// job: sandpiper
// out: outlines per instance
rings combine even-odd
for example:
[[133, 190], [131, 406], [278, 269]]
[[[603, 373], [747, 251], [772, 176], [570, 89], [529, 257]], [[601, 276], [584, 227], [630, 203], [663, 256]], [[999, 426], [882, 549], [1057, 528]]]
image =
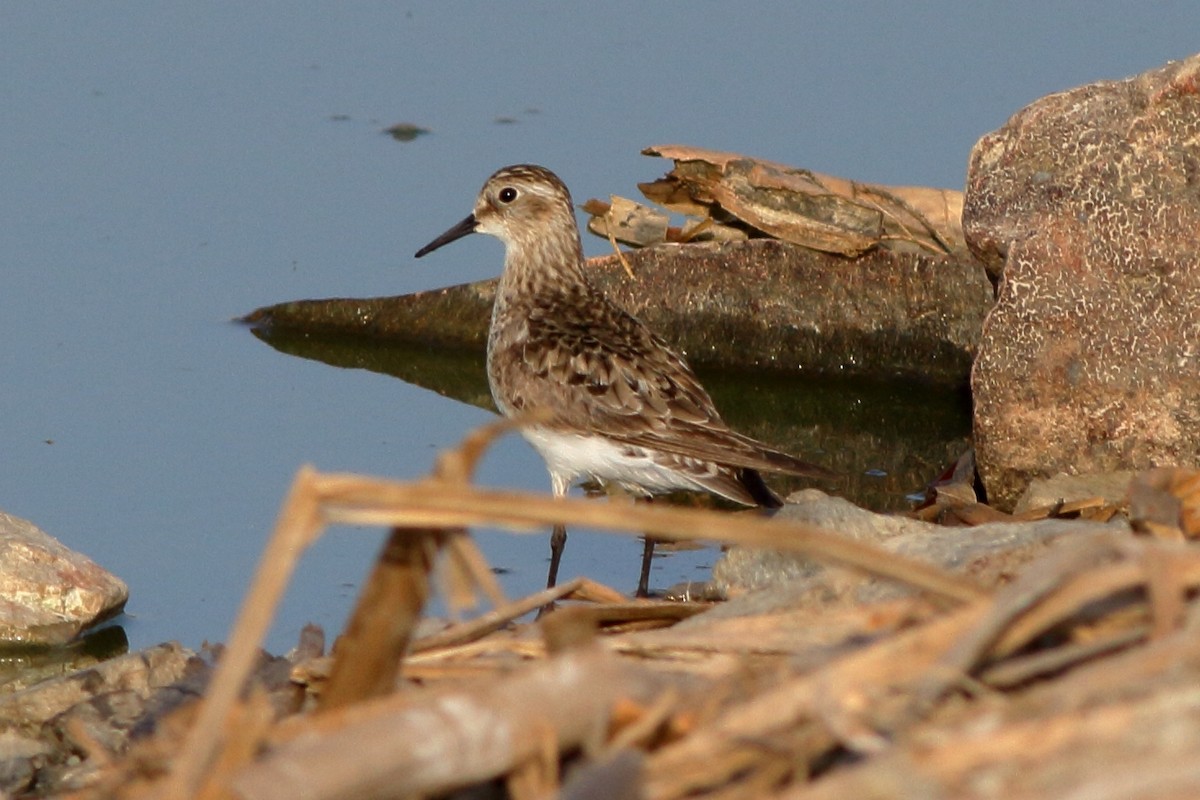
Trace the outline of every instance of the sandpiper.
[[[825, 478], [833, 473], [735, 432], [725, 424], [683, 356], [639, 320], [613, 303], [587, 280], [579, 231], [568, 189], [554, 173], [537, 165], [518, 165], [502, 168], [485, 181], [470, 215], [415, 253], [417, 258], [473, 232], [492, 234], [505, 244], [504, 268], [496, 291], [487, 346], [487, 370], [492, 395], [499, 410], [507, 417], [537, 409], [550, 419], [521, 431], [546, 462], [555, 496], [564, 496], [573, 481], [582, 478], [617, 484], [643, 497], [678, 490], [707, 491], [747, 506], [779, 507], [782, 501], [762, 480], [758, 470]], [[554, 527], [548, 584], [553, 587], [566, 538], [564, 526]], [[643, 566], [642, 592], [645, 588], [648, 561]]]

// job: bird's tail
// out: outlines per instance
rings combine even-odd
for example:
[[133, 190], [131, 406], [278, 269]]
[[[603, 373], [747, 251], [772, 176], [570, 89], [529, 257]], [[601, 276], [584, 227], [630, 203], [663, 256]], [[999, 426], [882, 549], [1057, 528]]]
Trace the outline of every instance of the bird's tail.
[[750, 468], [743, 468], [736, 471], [736, 478], [759, 506], [770, 509], [776, 509], [782, 507], [783, 503], [777, 494], [767, 486], [758, 471]]

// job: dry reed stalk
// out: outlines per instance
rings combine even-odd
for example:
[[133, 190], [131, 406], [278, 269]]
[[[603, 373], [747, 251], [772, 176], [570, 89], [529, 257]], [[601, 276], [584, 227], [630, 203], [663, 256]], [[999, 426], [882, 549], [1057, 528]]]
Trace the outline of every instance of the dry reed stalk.
[[[1014, 582], [998, 590], [993, 600], [987, 603], [987, 614], [974, 626], [942, 653], [936, 670], [930, 670], [910, 700], [906, 724], [924, 715], [949, 691], [957, 686], [998, 647], [998, 643], [1027, 615], [1061, 587], [1064, 581], [1075, 575], [1084, 575], [1115, 555], [1115, 539], [1107, 536], [1096, 536], [1052, 551], [1018, 575]], [[1031, 636], [1043, 629], [1031, 630]]]
[[[1065, 711], [1092, 707], [1112, 697], [1126, 696], [1133, 690], [1149, 691], [1151, 687], [1172, 681], [1187, 680], [1200, 666], [1200, 620], [1192, 619], [1188, 627], [1165, 639], [1148, 641], [1143, 646], [1127, 649], [1102, 660], [1084, 664], [1058, 680], [1037, 685], [1026, 691], [1026, 702], [1032, 707]], [[1196, 617], [1200, 609], [1192, 608], [1192, 615]]]
[[[1183, 733], [1200, 702], [1182, 666], [1200, 664], [1200, 644], [1193, 630], [1180, 630], [1185, 593], [1200, 585], [1200, 555], [1188, 548], [1153, 541], [1137, 542], [1115, 539], [1089, 542], [1044, 560], [996, 596], [994, 606], [962, 645], [949, 651], [941, 666], [951, 673], [1022, 648], [1047, 629], [1090, 623], [1099, 613], [1122, 616], [1121, 627], [1094, 641], [1043, 651], [991, 668], [986, 677], [1010, 683], [1077, 664], [1085, 658], [1121, 650], [1147, 637], [1150, 618], [1163, 639], [1075, 670], [1062, 679], [1036, 687], [1020, 705], [1025, 718], [979, 726], [976, 714], [961, 708], [961, 732], [943, 727], [921, 741], [935, 742], [934, 748], [910, 747], [856, 769], [842, 772], [813, 787], [797, 787], [783, 795], [790, 798], [826, 798], [857, 796], [893, 785], [918, 794], [937, 786], [937, 793], [953, 794], [967, 788], [969, 779], [994, 769], [1008, 785], [996, 792], [1043, 798], [1063, 797], [1068, 787], [1052, 780], [1052, 775], [1080, 776], [1102, 764], [1108, 773], [1081, 784], [1071, 781], [1071, 796], [1193, 796], [1200, 788], [1200, 771], [1187, 764], [1185, 753], [1200, 754], [1200, 735]], [[1167, 738], [1178, 751], [1168, 758], [1155, 758]], [[1027, 787], [1019, 786], [1025, 775], [1045, 775]], [[1153, 695], [1140, 701], [1127, 701], [1129, 693]], [[1145, 611], [1134, 616], [1125, 611], [1140, 605]], [[1116, 554], [1124, 560], [1104, 564]]]
[[330, 522], [359, 525], [394, 525], [448, 527], [453, 528], [486, 525], [503, 526], [515, 532], [539, 532], [556, 523], [625, 535], [635, 531], [672, 541], [706, 540], [799, 553], [818, 560], [898, 581], [953, 604], [968, 602], [987, 596], [987, 591], [968, 579], [916, 559], [908, 558], [860, 541], [847, 539], [812, 525], [742, 514], [734, 517], [726, 513], [652, 505], [611, 504], [576, 498], [555, 498], [537, 494], [465, 487], [431, 479], [405, 483], [341, 474], [322, 475], [313, 486]]
[[301, 467], [281, 510], [275, 529], [263, 553], [250, 588], [204, 698], [198, 715], [172, 771], [166, 780], [161, 797], [177, 800], [190, 800], [196, 796], [201, 781], [209, 774], [215, 754], [226, 730], [226, 723], [257, 657], [259, 645], [268, 631], [272, 619], [301, 554], [316, 537], [324, 525], [315, 484], [317, 473], [311, 467]]
[[[1146, 616], [1157, 622], [1159, 635], [1176, 629], [1182, 620], [1185, 591], [1200, 587], [1200, 554], [1190, 548], [1151, 540], [1134, 541], [1114, 539], [1094, 542], [1103, 549], [1095, 550], [1088, 542], [1081, 542], [1082, 550], [1077, 554], [1066, 554], [1070, 560], [1042, 559], [1035, 568], [1024, 573], [1013, 585], [997, 594], [997, 622], [1003, 629], [992, 646], [991, 658], [1004, 657], [1024, 647], [1044, 632], [1072, 621], [1080, 622], [1079, 615], [1088, 607], [1111, 613], [1132, 603], [1144, 605], [1145, 601], [1130, 592], [1144, 588], [1149, 598]], [[1020, 597], [1020, 592], [1030, 596], [1029, 584], [1035, 580], [1043, 583], [1045, 591], [1036, 598]], [[1100, 563], [1116, 554], [1125, 554], [1125, 559], [1109, 564]]]
[[648, 706], [636, 706], [627, 702], [614, 707], [613, 718], [623, 715], [620, 726], [614, 730], [609, 741], [605, 743], [605, 754], [597, 754], [597, 758], [611, 756], [622, 750], [649, 743], [679, 710], [680, 692], [676, 687], [669, 686]]
[[1045, 651], [1041, 651], [1022, 657], [1011, 658], [999, 663], [985, 667], [980, 676], [980, 682], [989, 687], [1003, 689], [1021, 685], [1039, 677], [1063, 671], [1068, 668], [1104, 655], [1120, 651], [1146, 639], [1148, 635], [1147, 626], [1136, 626], [1125, 630], [1121, 630], [1087, 642], [1072, 643]]
[[1000, 711], [983, 727], [975, 717], [953, 726], [943, 726], [938, 733], [906, 747], [897, 759], [884, 759], [861, 770], [848, 770], [811, 792], [800, 790], [785, 796], [797, 799], [863, 797], [863, 792], [880, 785], [879, 772], [889, 767], [901, 770], [907, 786], [937, 786], [937, 796], [980, 796], [971, 790], [987, 775], [992, 779], [989, 795], [1007, 797], [1062, 798], [1195, 797], [1200, 790], [1200, 743], [1193, 720], [1200, 711], [1200, 697], [1193, 686], [1177, 685], [1136, 700], [1118, 700], [1096, 707], [1040, 714], [1032, 718], [1006, 720]]
[[643, 600], [618, 604], [587, 606], [575, 606], [558, 609], [538, 620], [549, 652], [560, 652], [592, 640], [602, 627], [610, 634], [621, 631], [650, 629], [672, 624], [705, 610], [704, 606], [648, 601]]
[[404, 669], [450, 662], [464, 662], [474, 659], [511, 656], [521, 660], [538, 660], [546, 657], [547, 651], [543, 638], [525, 635], [525, 631], [517, 630], [510, 635], [493, 635], [459, 645], [453, 645], [411, 654], [404, 660]]
[[[1094, 613], [1081, 620], [1079, 616], [1084, 609], [1102, 609], [1116, 624], [1085, 640], [988, 667], [984, 677], [989, 684], [1003, 685], [1047, 671], [1077, 664], [1100, 654], [1121, 650], [1143, 640], [1152, 640], [1148, 646], [1139, 649], [1129, 658], [1154, 659], [1153, 664], [1161, 664], [1160, 649], [1153, 640], [1177, 636], [1187, 613], [1186, 593], [1200, 586], [1200, 555], [1190, 548], [1147, 540], [1122, 543], [1124, 551], [1134, 557], [1066, 579], [1046, 600], [1013, 622], [993, 647], [993, 657], [1001, 657], [1019, 650], [1043, 631], [1073, 623], [1094, 624]], [[1106, 659], [1106, 669], [1111, 674], [1127, 658], [1123, 656]], [[1194, 656], [1183, 651], [1169, 650], [1181, 663]], [[1137, 590], [1144, 586], [1146, 590], [1143, 598]], [[1127, 683], [1140, 682], [1131, 677]]]
[[[889, 727], [900, 697], [935, 665], [939, 656], [976, 625], [988, 611], [988, 604], [981, 601], [833, 660], [815, 672], [791, 679], [729, 708], [687, 738], [659, 749], [647, 759], [645, 797], [652, 800], [665, 800], [724, 785], [762, 759], [762, 743], [777, 741], [782, 732], [816, 725], [820, 730], [806, 730], [807, 741], [838, 741], [832, 727], [822, 723], [833, 713], [843, 719], [836, 727], [845, 730], [851, 727], [845, 720], [871, 714], [873, 726]], [[812, 758], [822, 756], [824, 751], [813, 751]]]
[[330, 676], [320, 696], [319, 709], [325, 711], [370, 697], [386, 694], [394, 690], [403, 658], [428, 596], [430, 572], [443, 535], [437, 529], [407, 530], [395, 528], [391, 532], [359, 597], [344, 633], [336, 645]]
[[722, 617], [710, 616], [692, 625], [606, 640], [608, 644], [619, 652], [659, 659], [670, 658], [694, 660], [703, 655], [706, 662], [714, 662], [715, 656], [729, 655], [733, 664], [758, 656], [780, 656], [796, 667], [802, 666], [797, 657], [808, 663], [851, 642], [868, 642], [920, 624], [936, 613], [930, 604], [914, 598], [901, 598], [863, 606], [803, 607], [772, 611], [751, 616]]
[[[391, 692], [396, 686], [401, 660], [406, 653], [430, 590], [430, 574], [444, 545], [448, 554], [443, 566], [443, 586], [454, 608], [472, 604], [476, 589], [482, 588], [495, 604], [504, 604], [504, 596], [485, 560], [462, 530], [393, 528], [360, 595], [346, 629], [338, 645], [328, 682], [321, 695], [319, 709], [323, 711]], [[466, 486], [487, 445], [510, 426], [505, 422], [473, 431], [458, 449], [439, 457], [434, 472], [441, 479]]]
[[274, 720], [273, 710], [268, 695], [259, 688], [250, 693], [246, 700], [235, 704], [233, 712], [226, 720], [225, 743], [205, 780], [196, 794], [196, 800], [222, 800], [228, 797], [228, 776], [252, 761], [271, 727]]
[[587, 605], [558, 610], [542, 621], [543, 626], [550, 623], [554, 616], [571, 614], [576, 621], [585, 622], [593, 627], [617, 630], [623, 625], [634, 623], [663, 623], [672, 624], [708, 610], [712, 604], [683, 604], [671, 602], [638, 600], [630, 602]]
[[628, 596], [617, 590], [586, 577], [581, 576], [575, 579], [580, 585], [568, 595], [566, 599], [586, 601], [600, 603], [620, 603], [628, 600]]
[[[703, 539], [785, 550], [897, 580], [934, 595], [945, 602], [969, 602], [987, 593], [968, 580], [936, 567], [859, 542], [844, 539], [813, 526], [742, 515], [735, 519], [709, 511], [603, 503], [514, 492], [480, 490], [467, 483], [480, 453], [498, 434], [515, 426], [512, 421], [503, 421], [472, 433], [459, 448], [440, 456], [435, 477], [407, 484], [352, 475], [320, 475], [308, 466], [299, 470], [203, 703], [197, 722], [165, 787], [165, 798], [191, 798], [222, 744], [222, 729], [251, 669], [257, 651], [301, 553], [329, 523], [378, 525], [421, 531], [460, 531], [471, 525], [492, 524], [524, 532], [562, 522], [574, 528], [612, 529], [674, 541]], [[446, 533], [455, 547], [454, 571], [461, 581], [500, 599], [494, 579], [465, 536]]]
[[411, 648], [413, 654], [462, 645], [478, 640], [506, 626], [518, 618], [560, 599], [573, 595], [585, 585], [583, 579], [576, 578], [558, 586], [543, 590], [493, 609], [472, 620], [457, 624], [447, 629], [416, 640]]
[[[516, 767], [541, 754], [548, 725], [560, 751], [571, 751], [605, 730], [611, 708], [618, 697], [652, 697], [657, 684], [620, 663], [618, 658], [586, 646], [511, 674], [466, 688], [428, 692], [389, 713], [353, 714], [351, 724], [318, 737], [298, 736], [232, 777], [232, 788], [243, 800], [331, 800], [350, 796], [359, 800], [401, 796], [438, 794], [508, 774]], [[391, 697], [366, 703], [387, 707]]]
[[[478, 657], [469, 661], [446, 661], [429, 664], [405, 664], [401, 674], [406, 681], [419, 684], [425, 688], [439, 688], [443, 685], [454, 684], [461, 685], [465, 683], [509, 673], [521, 666], [523, 662], [510, 659]], [[546, 656], [544, 648], [535, 659], [525, 659], [525, 661], [540, 660]]]

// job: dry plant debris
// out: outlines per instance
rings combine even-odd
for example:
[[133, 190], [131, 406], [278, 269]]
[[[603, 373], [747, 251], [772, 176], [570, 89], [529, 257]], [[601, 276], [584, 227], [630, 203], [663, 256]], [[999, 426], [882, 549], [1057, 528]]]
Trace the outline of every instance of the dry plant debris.
[[1129, 492], [1130, 515], [1135, 528], [1146, 534], [1170, 541], [1194, 540], [1200, 537], [1200, 470], [1175, 468], [1158, 468], [1138, 475], [1131, 484]]
[[862, 183], [737, 154], [677, 145], [647, 147], [642, 153], [674, 159], [674, 169], [662, 179], [638, 185], [646, 198], [672, 212], [699, 219], [686, 230], [668, 226], [667, 215], [627, 199], [612, 196], [609, 203], [591, 199], [583, 207], [592, 217], [587, 227], [594, 233], [635, 246], [696, 240], [741, 240], [751, 235], [768, 236], [830, 253], [854, 257], [878, 246], [937, 254], [967, 254], [961, 226], [962, 192], [924, 187], [893, 187]]
[[[378, 798], [432, 796], [500, 780], [511, 797], [580, 796], [683, 797], [946, 797], [1194, 796], [1200, 789], [1200, 693], [1195, 688], [1200, 662], [1200, 552], [1186, 542], [1104, 533], [1069, 537], [1003, 586], [983, 588], [960, 576], [809, 526], [715, 512], [628, 505], [485, 490], [469, 483], [475, 458], [508, 423], [498, 423], [442, 458], [433, 477], [409, 483], [300, 470], [204, 700], [180, 710], [122, 758], [92, 743], [100, 779], [76, 798]], [[532, 533], [560, 520], [572, 525], [679, 540], [700, 538], [786, 549], [900, 582], [915, 590], [907, 597], [869, 604], [787, 609], [733, 619], [703, 613], [705, 606], [628, 600], [582, 579], [510, 604], [501, 598], [466, 530], [481, 523]], [[377, 524], [394, 529], [329, 666], [306, 670], [310, 712], [281, 714], [247, 681], [271, 617], [303, 548], [332, 523]], [[494, 610], [477, 619], [418, 636], [417, 623], [435, 575], [442, 590], [462, 603], [475, 596], [490, 596]], [[554, 599], [563, 605], [536, 624], [515, 622], [518, 617]], [[1178, 473], [1164, 484], [1193, 502], [1192, 483]]]

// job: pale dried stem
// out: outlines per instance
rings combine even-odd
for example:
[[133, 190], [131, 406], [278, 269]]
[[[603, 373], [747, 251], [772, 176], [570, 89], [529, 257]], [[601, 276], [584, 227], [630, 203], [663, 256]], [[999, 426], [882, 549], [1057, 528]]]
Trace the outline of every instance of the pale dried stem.
[[223, 746], [194, 800], [223, 800], [228, 797], [228, 776], [252, 761], [270, 730], [274, 715], [270, 700], [266, 692], [260, 689], [251, 692], [246, 701], [235, 704], [233, 711], [226, 721]]
[[[1200, 554], [1187, 547], [1178, 547], [1147, 540], [1143, 544], [1145, 549], [1157, 555], [1136, 560], [1125, 560], [1084, 571], [1078, 575], [1058, 575], [1051, 591], [1036, 605], [1008, 622], [992, 648], [992, 657], [1004, 657], [1024, 647], [1037, 636], [1055, 626], [1073, 620], [1083, 609], [1104, 599], [1144, 586], [1151, 587], [1166, 574], [1170, 576], [1172, 588], [1163, 592], [1177, 597], [1184, 589], [1200, 587]], [[1168, 628], [1176, 630], [1181, 619], [1174, 601], [1161, 611], [1156, 610], [1153, 602], [1156, 595], [1151, 593], [1151, 612], [1169, 622]]]
[[173, 771], [166, 782], [162, 797], [183, 800], [193, 798], [210, 768], [228, 718], [258, 655], [258, 646], [263, 640], [302, 552], [316, 537], [324, 524], [320, 513], [319, 494], [315, 487], [316, 473], [311, 467], [304, 467], [299, 471], [281, 510], [275, 529], [263, 553], [246, 599], [243, 603], [225, 649], [218, 663], [199, 713]]
[[[467, 484], [479, 455], [496, 436], [527, 420], [498, 422], [470, 435], [462, 447], [440, 458], [437, 471], [442, 477], [405, 484], [353, 475], [319, 475], [307, 467], [301, 469], [287, 498], [197, 720], [163, 796], [182, 799], [193, 796], [202, 777], [213, 761], [223, 727], [252, 667], [256, 654], [303, 549], [330, 523], [379, 524], [404, 529], [463, 529], [470, 525], [491, 524], [525, 531], [564, 522], [570, 526], [612, 529], [674, 541], [704, 539], [791, 551], [897, 580], [951, 601], [968, 602], [987, 593], [970, 581], [933, 566], [834, 535], [812, 526], [757, 517], [653, 506], [618, 505], [513, 492], [482, 491]], [[463, 559], [463, 570], [478, 579], [483, 573], [471, 557]]]
[[533, 532], [557, 523], [609, 532], [615, 529], [626, 535], [640, 532], [671, 541], [707, 540], [794, 552], [898, 581], [954, 602], [966, 602], [986, 596], [988, 592], [968, 579], [923, 562], [836, 535], [812, 525], [756, 516], [751, 513], [735, 515], [695, 509], [670, 508], [660, 505], [618, 505], [573, 498], [556, 498], [530, 493], [481, 489], [428, 480], [405, 484], [355, 475], [327, 474], [315, 484], [329, 520], [349, 524], [413, 525], [419, 523], [437, 527], [504, 526], [515, 532]]
[[412, 652], [419, 653], [466, 644], [481, 638], [501, 628], [516, 619], [575, 592], [582, 584], [582, 580], [578, 578], [558, 586], [543, 590], [514, 602], [497, 607], [468, 622], [461, 623], [441, 632], [420, 639], [413, 643]]
[[446, 563], [447, 568], [453, 570], [455, 581], [456, 597], [448, 598], [454, 608], [467, 608], [473, 605], [471, 596], [476, 589], [483, 594], [492, 605], [497, 607], [505, 605], [509, 602], [494, 573], [473, 540], [467, 535], [465, 530], [460, 529], [450, 533], [447, 538], [445, 550], [447, 556]]
[[988, 602], [979, 602], [910, 630], [904, 631], [835, 661], [820, 670], [785, 682], [725, 711], [687, 738], [658, 750], [648, 758], [644, 796], [653, 800], [681, 797], [694, 792], [723, 785], [761, 757], [759, 742], [770, 742], [783, 732], [807, 723], [819, 723], [830, 705], [877, 710], [878, 699], [895, 694], [897, 688], [911, 685], [934, 668], [940, 655], [980, 622], [989, 609]]
[[623, 267], [626, 273], [631, 280], [636, 280], [636, 277], [624, 253], [620, 249], [615, 236], [612, 231], [612, 225], [608, 225], [607, 230], [607, 237], [619, 261]]
[[416, 531], [396, 528], [392, 530], [360, 594], [345, 631], [337, 645], [329, 678], [320, 698], [319, 709], [325, 711], [393, 691], [399, 674], [399, 666], [425, 605], [429, 591], [429, 575], [437, 549], [436, 543], [444, 538], [438, 530]]
[[505, 657], [501, 661], [507, 660], [507, 656], [516, 656], [523, 659], [540, 659], [546, 657], [547, 649], [543, 639], [533, 637], [509, 638], [488, 635], [481, 638], [412, 653], [406, 657], [403, 667], [405, 676], [424, 669], [423, 675], [434, 674], [441, 666], [453, 671], [464, 664], [471, 669], [473, 661], [482, 664], [482, 671], [492, 670], [493, 666], [486, 662], [489, 656], [501, 655]]

